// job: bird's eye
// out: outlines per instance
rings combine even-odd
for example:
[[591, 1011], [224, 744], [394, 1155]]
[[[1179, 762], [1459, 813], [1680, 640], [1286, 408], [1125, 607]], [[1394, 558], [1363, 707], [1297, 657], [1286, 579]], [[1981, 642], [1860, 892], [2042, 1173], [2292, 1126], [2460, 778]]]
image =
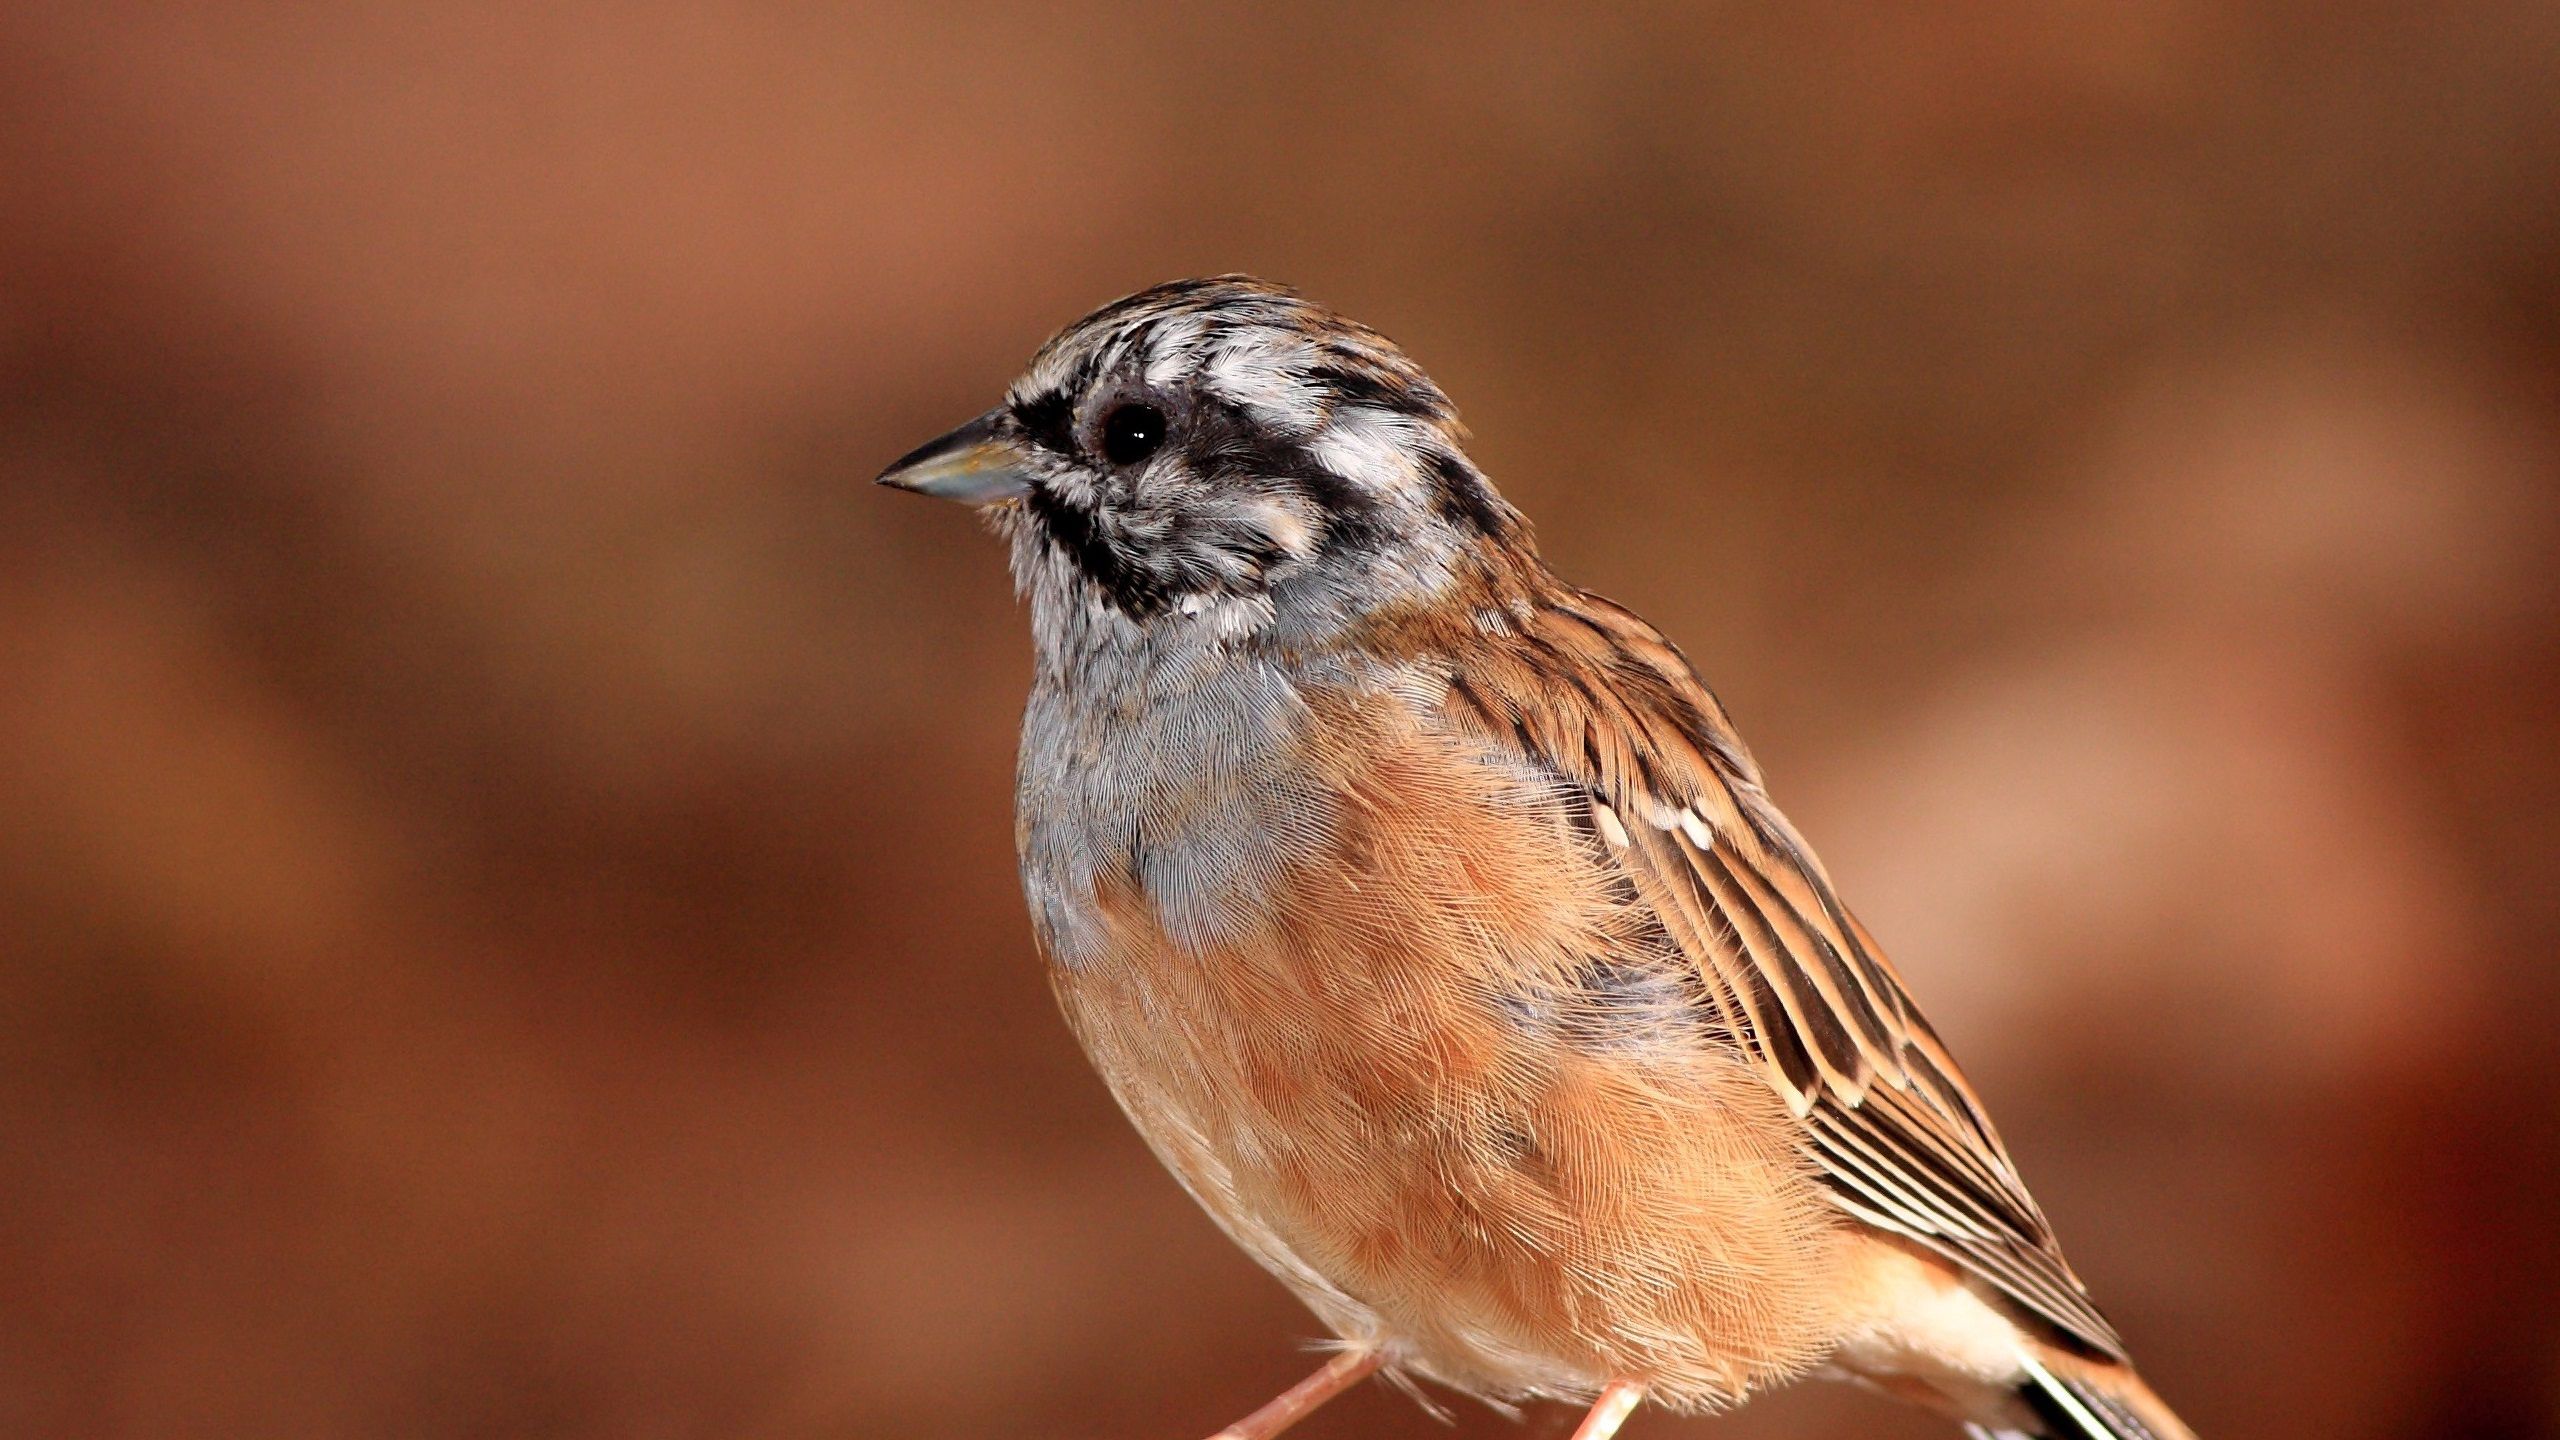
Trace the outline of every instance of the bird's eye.
[[1167, 434], [1167, 421], [1163, 412], [1154, 406], [1143, 403], [1127, 403], [1114, 408], [1105, 418], [1102, 431], [1102, 449], [1106, 458], [1115, 465], [1129, 465], [1145, 459], [1161, 446]]

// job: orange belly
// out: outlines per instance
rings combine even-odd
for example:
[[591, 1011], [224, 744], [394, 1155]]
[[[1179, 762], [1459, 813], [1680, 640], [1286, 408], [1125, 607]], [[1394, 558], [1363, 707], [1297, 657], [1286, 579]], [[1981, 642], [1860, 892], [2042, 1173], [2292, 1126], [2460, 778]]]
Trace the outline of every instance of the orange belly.
[[1800, 1163], [1778, 1143], [1784, 1112], [1763, 1081], [1731, 1059], [1552, 1054], [1459, 1025], [1388, 1035], [1346, 1020], [1339, 1033], [1368, 1040], [1347, 1046], [1326, 1038], [1333, 1026], [1264, 994], [1253, 1003], [1192, 965], [1173, 961], [1141, 980], [1125, 969], [1058, 972], [1058, 990], [1075, 1027], [1138, 1130], [1220, 1224], [1346, 1339], [1383, 1346], [1396, 1361], [1462, 1389], [1491, 1396], [1586, 1393], [1612, 1378], [1643, 1378], [1665, 1403], [1718, 1404], [1815, 1363], [1841, 1328], [1835, 1309], [1847, 1238]]

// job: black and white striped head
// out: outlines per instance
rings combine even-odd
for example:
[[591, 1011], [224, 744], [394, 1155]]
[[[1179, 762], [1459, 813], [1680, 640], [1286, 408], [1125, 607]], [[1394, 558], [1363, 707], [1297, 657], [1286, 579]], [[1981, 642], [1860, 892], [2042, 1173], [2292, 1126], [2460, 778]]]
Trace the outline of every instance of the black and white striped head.
[[1079, 603], [1142, 625], [1210, 614], [1280, 616], [1293, 609], [1341, 608], [1435, 585], [1459, 557], [1485, 542], [1521, 539], [1524, 525], [1462, 453], [1463, 433], [1447, 397], [1387, 338], [1279, 286], [1240, 275], [1169, 283], [1116, 302], [1066, 328], [1043, 347], [997, 409], [902, 458], [880, 477], [883, 483], [984, 506], [1013, 544], [1016, 579], [1037, 605]]

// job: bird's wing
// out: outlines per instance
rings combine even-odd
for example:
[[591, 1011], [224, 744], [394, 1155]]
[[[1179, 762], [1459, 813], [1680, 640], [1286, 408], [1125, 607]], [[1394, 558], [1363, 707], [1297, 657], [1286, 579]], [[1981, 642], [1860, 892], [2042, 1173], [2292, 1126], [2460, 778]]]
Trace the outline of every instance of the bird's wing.
[[1600, 598], [1560, 589], [1523, 608], [1509, 638], [1470, 648], [1467, 671], [1450, 682], [1451, 716], [1557, 774], [1587, 797], [1593, 825], [1665, 928], [1698, 965], [1726, 1024], [1799, 1119], [1803, 1144], [1840, 1206], [1865, 1223], [1924, 1246], [1988, 1283], [2089, 1352], [2122, 1359], [2122, 1344], [2067, 1264], [1978, 1100], [1877, 946], [1841, 904], [1819, 862], [1763, 793], [1755, 767], [1720, 706], [1679, 652], [1643, 621]]

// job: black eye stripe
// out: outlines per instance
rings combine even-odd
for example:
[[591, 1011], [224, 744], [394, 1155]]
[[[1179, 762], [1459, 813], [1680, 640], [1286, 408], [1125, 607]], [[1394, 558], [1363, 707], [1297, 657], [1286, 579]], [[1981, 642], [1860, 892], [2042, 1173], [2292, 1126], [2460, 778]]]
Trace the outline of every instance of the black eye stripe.
[[1051, 391], [1032, 400], [1019, 403], [1013, 407], [1014, 417], [1033, 441], [1045, 448], [1061, 453], [1072, 453], [1074, 448], [1072, 408], [1065, 392]]
[[1197, 407], [1188, 421], [1187, 446], [1212, 481], [1276, 480], [1289, 484], [1312, 503], [1326, 549], [1370, 548], [1387, 542], [1389, 531], [1379, 500], [1360, 485], [1322, 463], [1307, 442], [1256, 425], [1244, 409], [1230, 401], [1221, 400]]

